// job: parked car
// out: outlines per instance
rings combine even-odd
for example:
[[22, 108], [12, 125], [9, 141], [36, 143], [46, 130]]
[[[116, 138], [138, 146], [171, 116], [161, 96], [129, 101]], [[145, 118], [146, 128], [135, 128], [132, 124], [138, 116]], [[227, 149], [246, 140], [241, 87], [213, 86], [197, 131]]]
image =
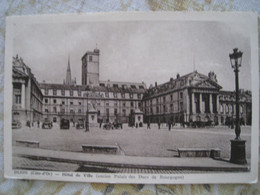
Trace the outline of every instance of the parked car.
[[42, 124], [42, 129], [51, 129], [52, 127], [52, 123], [49, 119], [45, 118], [44, 122]]
[[21, 128], [21, 122], [16, 120], [13, 120], [12, 123], [12, 129], [17, 129]]
[[60, 129], [69, 129], [70, 127], [70, 121], [66, 119], [61, 119], [60, 125]]
[[83, 129], [84, 127], [84, 121], [83, 120], [79, 120], [77, 124], [76, 125], [76, 129]]

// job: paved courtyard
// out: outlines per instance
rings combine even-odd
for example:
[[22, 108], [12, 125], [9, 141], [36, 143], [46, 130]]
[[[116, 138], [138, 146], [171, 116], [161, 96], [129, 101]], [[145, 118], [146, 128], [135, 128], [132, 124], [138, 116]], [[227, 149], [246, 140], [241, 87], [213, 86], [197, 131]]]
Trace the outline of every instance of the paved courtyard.
[[[122, 154], [129, 156], [160, 157], [168, 157], [177, 155], [177, 152], [167, 150], [169, 149], [176, 150], [183, 147], [217, 148], [221, 148], [221, 158], [230, 158], [230, 140], [235, 138], [234, 129], [230, 129], [226, 127], [217, 127], [196, 129], [192, 128], [173, 127], [170, 132], [165, 125], [160, 128], [162, 129], [158, 129], [157, 125], [151, 125], [151, 129], [147, 129], [146, 126], [142, 128], [131, 128], [124, 124], [123, 129], [115, 130], [106, 130], [92, 127], [88, 133], [83, 129], [78, 130], [74, 127], [71, 127], [70, 130], [60, 130], [58, 126], [54, 125], [52, 129], [43, 129], [35, 127], [30, 128], [14, 129], [13, 132], [13, 145], [15, 145], [15, 140], [22, 140], [39, 141], [40, 145], [40, 148], [45, 149], [77, 152], [82, 151], [81, 144], [106, 145], [117, 145], [120, 147]], [[251, 142], [251, 127], [241, 126], [241, 138], [246, 140], [246, 152], [247, 158], [250, 158]]]

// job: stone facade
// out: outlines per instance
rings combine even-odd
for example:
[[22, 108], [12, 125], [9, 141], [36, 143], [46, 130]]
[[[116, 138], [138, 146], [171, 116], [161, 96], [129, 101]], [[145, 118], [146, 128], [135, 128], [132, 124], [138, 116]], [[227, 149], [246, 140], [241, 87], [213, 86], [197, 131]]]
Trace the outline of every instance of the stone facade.
[[[202, 74], [195, 71], [183, 76], [177, 75], [175, 79], [171, 78], [168, 82], [159, 85], [151, 86], [145, 93], [142, 102], [142, 106], [144, 109], [145, 122], [176, 123], [189, 124], [193, 122], [200, 122], [213, 124], [227, 124], [227, 117], [235, 118], [235, 112], [223, 111], [223, 107], [230, 106], [234, 107], [235, 103], [234, 92], [221, 91], [222, 87], [218, 83], [214, 72], [209, 72], [208, 76]], [[241, 94], [240, 98], [241, 120], [246, 122], [246, 124], [251, 124], [251, 93], [248, 91]]]
[[32, 73], [30, 68], [23, 62], [22, 58], [17, 56], [13, 58], [13, 73], [12, 77], [13, 91], [12, 118], [13, 121], [20, 122], [24, 126], [28, 121], [30, 125], [34, 125], [31, 123], [37, 122], [42, 120], [42, 105], [43, 95], [39, 87], [39, 85], [36, 79]]

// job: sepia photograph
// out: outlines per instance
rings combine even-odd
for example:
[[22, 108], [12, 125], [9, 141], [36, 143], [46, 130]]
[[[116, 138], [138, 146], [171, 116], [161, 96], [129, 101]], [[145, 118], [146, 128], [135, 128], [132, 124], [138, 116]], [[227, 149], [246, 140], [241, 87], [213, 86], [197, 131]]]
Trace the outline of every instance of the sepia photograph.
[[182, 13], [158, 12], [156, 13], [126, 13], [25, 16], [7, 18], [5, 69], [5, 119], [5, 176], [9, 178], [99, 182], [136, 183], [232, 183], [240, 182], [251, 183], [257, 181], [258, 143], [258, 94], [259, 88], [257, 26], [257, 15], [250, 13]]

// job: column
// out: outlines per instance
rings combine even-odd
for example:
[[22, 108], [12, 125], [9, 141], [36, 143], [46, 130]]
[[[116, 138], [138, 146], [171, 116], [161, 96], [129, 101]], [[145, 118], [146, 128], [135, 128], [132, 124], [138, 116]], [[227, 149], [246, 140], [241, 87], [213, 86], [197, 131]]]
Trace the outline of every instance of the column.
[[195, 102], [194, 93], [192, 93], [192, 114], [195, 114], [196, 112], [196, 107]]
[[219, 113], [219, 95], [216, 95], [216, 112]]
[[200, 108], [200, 112], [203, 113], [204, 113], [202, 105], [202, 93], [199, 94]]
[[190, 110], [190, 104], [189, 93], [187, 89], [186, 102], [186, 113], [189, 114]]
[[25, 85], [26, 84], [22, 83], [21, 94], [21, 107], [24, 108], [25, 108]]
[[212, 98], [212, 94], [209, 94], [209, 103], [210, 109], [210, 113], [213, 113], [213, 107]]

